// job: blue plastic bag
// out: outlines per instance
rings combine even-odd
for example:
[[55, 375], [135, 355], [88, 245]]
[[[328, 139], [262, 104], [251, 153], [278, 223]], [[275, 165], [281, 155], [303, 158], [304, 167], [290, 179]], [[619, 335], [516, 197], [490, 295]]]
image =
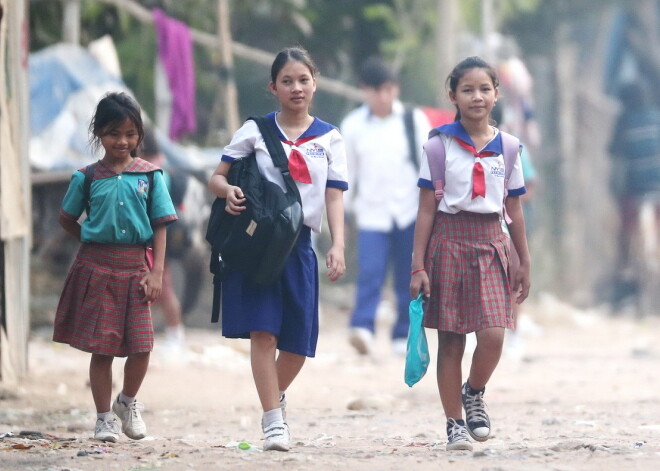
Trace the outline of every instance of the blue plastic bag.
[[423, 298], [421, 293], [415, 300], [411, 301], [409, 308], [409, 317], [410, 321], [405, 364], [405, 372], [404, 379], [407, 385], [411, 387], [419, 381], [426, 373], [430, 360], [427, 341], [423, 324]]

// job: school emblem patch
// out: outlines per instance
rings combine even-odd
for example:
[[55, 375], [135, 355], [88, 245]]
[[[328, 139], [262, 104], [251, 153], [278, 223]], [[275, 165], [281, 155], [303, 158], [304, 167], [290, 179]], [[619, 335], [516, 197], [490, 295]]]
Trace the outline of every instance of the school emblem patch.
[[148, 180], [138, 179], [137, 188], [138, 193], [142, 194], [146, 196], [148, 191]]
[[306, 156], [312, 158], [325, 158], [325, 150], [323, 147], [316, 143], [312, 143], [312, 146], [306, 148], [305, 151]]
[[491, 167], [491, 175], [501, 178], [505, 178], [505, 167], [503, 163], [499, 161], [497, 161], [497, 163]]

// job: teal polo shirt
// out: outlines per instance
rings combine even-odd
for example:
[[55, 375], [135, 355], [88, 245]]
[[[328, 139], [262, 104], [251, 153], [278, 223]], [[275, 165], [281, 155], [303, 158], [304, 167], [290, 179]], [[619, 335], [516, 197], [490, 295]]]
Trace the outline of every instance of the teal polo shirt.
[[[177, 220], [176, 212], [168, 191], [162, 170], [146, 161], [136, 157], [133, 162], [120, 173], [116, 173], [106, 167], [99, 160], [90, 188], [90, 213], [81, 225], [81, 242], [149, 245], [152, 241], [154, 227]], [[84, 191], [84, 169], [80, 169], [73, 174], [59, 213], [63, 216], [77, 221], [85, 210]], [[147, 199], [149, 192], [149, 181], [147, 176], [148, 172], [153, 172], [153, 188], [151, 194], [151, 214], [147, 215]]]

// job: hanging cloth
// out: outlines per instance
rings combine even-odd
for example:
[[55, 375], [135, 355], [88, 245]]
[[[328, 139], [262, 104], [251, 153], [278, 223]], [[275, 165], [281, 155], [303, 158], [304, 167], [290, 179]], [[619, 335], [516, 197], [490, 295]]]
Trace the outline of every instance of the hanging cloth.
[[[473, 182], [472, 195], [472, 200], [479, 196], [486, 198], [486, 185], [484, 169], [480, 161], [476, 161], [473, 168], [472, 177]], [[484, 151], [478, 152], [474, 146], [474, 145], [468, 143], [457, 137], [454, 138], [462, 148], [472, 153], [475, 158], [489, 157], [499, 155], [495, 152], [491, 151]]]
[[158, 46], [158, 54], [168, 80], [168, 84], [172, 95], [172, 109], [169, 130], [169, 137], [173, 140], [178, 140], [184, 135], [196, 131], [195, 71], [192, 50], [192, 41], [189, 29], [184, 23], [166, 16], [162, 10], [153, 8], [152, 13], [154, 20]]

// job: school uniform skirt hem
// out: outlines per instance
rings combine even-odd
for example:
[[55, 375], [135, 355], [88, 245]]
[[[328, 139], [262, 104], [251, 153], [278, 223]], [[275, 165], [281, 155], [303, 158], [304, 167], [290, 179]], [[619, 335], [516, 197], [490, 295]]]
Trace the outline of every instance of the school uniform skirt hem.
[[507, 273], [509, 265], [509, 238], [502, 230], [499, 215], [462, 212], [455, 214], [437, 212], [432, 233], [426, 252], [425, 267], [430, 279], [431, 294], [429, 302], [425, 303], [424, 327], [461, 334], [465, 334], [493, 327], [513, 328], [510, 287]]
[[106, 244], [84, 243], [80, 248], [66, 279], [55, 316], [53, 341], [68, 344], [74, 348], [90, 353], [122, 357], [132, 354], [149, 352], [153, 349], [154, 335], [149, 304], [143, 301], [144, 295], [140, 282], [147, 273], [144, 246], [123, 244]]

